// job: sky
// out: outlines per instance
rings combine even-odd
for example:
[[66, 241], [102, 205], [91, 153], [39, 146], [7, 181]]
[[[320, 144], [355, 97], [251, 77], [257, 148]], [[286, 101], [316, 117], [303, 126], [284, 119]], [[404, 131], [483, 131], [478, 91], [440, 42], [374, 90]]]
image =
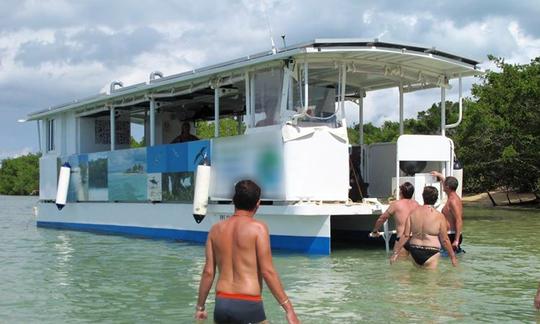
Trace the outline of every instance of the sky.
[[[264, 0], [194, 1], [166, 0], [156, 1], [94, 0], [90, 1], [34, 0], [0, 0], [0, 150], [0, 159], [38, 151], [36, 122], [17, 123], [29, 113], [106, 91], [113, 80], [120, 80], [126, 85], [147, 81], [150, 72], [157, 70], [169, 75], [271, 49], [270, 37], [272, 33], [278, 47], [282, 46], [281, 35], [285, 33], [287, 45], [309, 41], [318, 38], [345, 38], [378, 39], [382, 41], [424, 45], [478, 60], [484, 70], [494, 68], [487, 60], [487, 54], [505, 58], [506, 62], [523, 64], [540, 55], [540, 1], [467, 1], [463, 0], [445, 1], [322, 1]], [[365, 121], [379, 125], [386, 120], [398, 120], [398, 89], [368, 93], [365, 102]], [[440, 100], [440, 90], [426, 90], [405, 95], [405, 117], [410, 118]], [[457, 101], [457, 85], [454, 81], [446, 99]], [[471, 84], [480, 80], [469, 78], [464, 80], [464, 94], [469, 96]], [[350, 107], [347, 113], [354, 123], [357, 111]]]

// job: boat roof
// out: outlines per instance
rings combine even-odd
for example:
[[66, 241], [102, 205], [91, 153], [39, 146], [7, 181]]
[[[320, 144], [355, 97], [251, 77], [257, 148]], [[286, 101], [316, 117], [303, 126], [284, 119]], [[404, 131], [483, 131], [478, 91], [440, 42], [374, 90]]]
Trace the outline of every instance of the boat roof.
[[178, 94], [181, 88], [186, 93], [199, 84], [208, 87], [217, 79], [241, 77], [248, 71], [259, 65], [268, 65], [290, 59], [312, 62], [328, 62], [336, 66], [337, 62], [345, 63], [349, 71], [378, 75], [378, 77], [356, 79], [347, 77], [347, 88], [351, 84], [366, 91], [376, 90], [394, 87], [399, 84], [398, 79], [405, 80], [409, 87], [404, 90], [412, 91], [422, 88], [441, 86], [446, 80], [483, 74], [482, 70], [478, 67], [479, 61], [463, 57], [431, 47], [384, 42], [378, 40], [344, 39], [328, 39], [322, 38], [308, 42], [246, 56], [233, 60], [164, 77], [117, 89], [108, 93], [102, 93], [30, 113], [27, 117], [26, 121], [43, 119], [66, 111], [84, 112], [112, 106], [128, 106], [148, 102], [151, 96], [164, 98]]

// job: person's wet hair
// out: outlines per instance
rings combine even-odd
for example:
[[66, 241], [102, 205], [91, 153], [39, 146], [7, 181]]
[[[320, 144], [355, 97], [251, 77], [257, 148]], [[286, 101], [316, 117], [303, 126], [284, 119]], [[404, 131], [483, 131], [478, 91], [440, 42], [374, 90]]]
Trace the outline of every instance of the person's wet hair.
[[250, 211], [254, 210], [260, 198], [261, 190], [259, 186], [254, 182], [250, 180], [243, 180], [238, 182], [235, 186], [235, 193], [233, 198], [233, 202], [236, 209]]
[[444, 183], [445, 186], [452, 191], [456, 191], [458, 187], [458, 181], [455, 177], [451, 176], [447, 177], [446, 176]]
[[432, 186], [425, 186], [422, 195], [424, 201], [424, 205], [434, 205], [438, 198], [438, 189]]
[[400, 192], [405, 199], [411, 199], [414, 193], [414, 187], [410, 182], [406, 182], [399, 186], [400, 190]]

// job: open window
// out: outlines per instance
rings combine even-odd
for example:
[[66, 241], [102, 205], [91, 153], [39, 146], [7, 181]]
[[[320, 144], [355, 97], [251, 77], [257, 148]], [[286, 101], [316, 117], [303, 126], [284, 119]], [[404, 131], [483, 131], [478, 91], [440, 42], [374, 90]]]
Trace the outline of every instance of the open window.
[[[156, 131], [160, 132], [162, 145], [215, 137], [216, 133], [216, 117], [219, 125], [217, 132], [218, 136], [228, 136], [242, 134], [245, 128], [244, 121], [246, 112], [245, 103], [245, 88], [243, 79], [229, 81], [219, 86], [218, 88], [207, 86], [190, 93], [156, 99], [158, 103], [158, 113]], [[216, 100], [219, 107], [216, 113]]]

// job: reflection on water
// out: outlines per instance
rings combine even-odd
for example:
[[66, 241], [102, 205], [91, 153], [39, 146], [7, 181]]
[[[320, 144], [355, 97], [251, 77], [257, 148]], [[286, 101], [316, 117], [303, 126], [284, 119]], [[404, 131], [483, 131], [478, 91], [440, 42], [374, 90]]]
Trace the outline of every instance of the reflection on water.
[[[384, 249], [360, 249], [352, 247], [338, 250], [329, 257], [275, 253], [275, 264], [299, 315], [305, 323], [356, 322], [532, 322], [540, 320], [540, 316], [532, 307], [533, 298], [540, 279], [540, 240], [536, 234], [540, 232], [540, 212], [511, 211], [484, 209], [465, 209], [465, 245], [467, 253], [459, 257], [460, 265], [457, 269], [452, 268], [448, 259], [442, 259], [437, 271], [420, 271], [407, 262], [389, 265]], [[36, 228], [32, 213], [35, 198], [0, 196], [0, 270], [2, 274], [0, 301], [0, 322], [24, 322], [57, 323], [70, 322], [191, 322], [201, 269], [204, 263], [204, 250], [202, 246], [176, 242], [147, 240]], [[284, 314], [266, 288], [264, 294], [267, 314], [274, 324], [284, 322]], [[209, 311], [213, 310], [213, 291], [207, 303]]]

